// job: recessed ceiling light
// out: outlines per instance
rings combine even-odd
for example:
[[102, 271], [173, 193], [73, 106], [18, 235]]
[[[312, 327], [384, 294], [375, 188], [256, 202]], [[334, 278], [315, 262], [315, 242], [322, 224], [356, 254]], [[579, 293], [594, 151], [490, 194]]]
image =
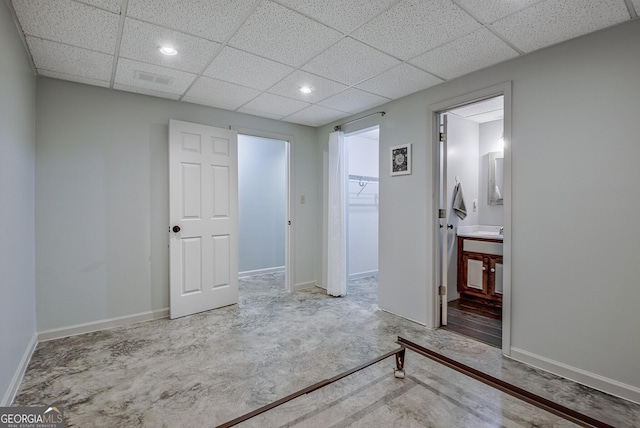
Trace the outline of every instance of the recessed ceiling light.
[[159, 49], [161, 53], [168, 56], [172, 56], [177, 54], [178, 52], [176, 49], [170, 46], [161, 46]]
[[305, 85], [305, 86], [300, 87], [299, 90], [304, 94], [309, 94], [313, 92], [314, 90], [314, 88]]

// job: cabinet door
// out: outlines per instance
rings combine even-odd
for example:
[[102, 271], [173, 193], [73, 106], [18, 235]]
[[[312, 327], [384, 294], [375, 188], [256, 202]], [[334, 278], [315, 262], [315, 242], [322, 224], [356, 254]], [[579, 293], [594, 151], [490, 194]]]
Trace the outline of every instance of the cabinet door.
[[463, 286], [464, 292], [480, 296], [486, 295], [487, 291], [487, 281], [486, 262], [485, 257], [479, 254], [465, 253], [463, 256], [463, 278], [464, 282]]
[[491, 294], [496, 297], [501, 298], [503, 293], [503, 258], [498, 256], [494, 256], [489, 259], [490, 275], [490, 282], [492, 286]]

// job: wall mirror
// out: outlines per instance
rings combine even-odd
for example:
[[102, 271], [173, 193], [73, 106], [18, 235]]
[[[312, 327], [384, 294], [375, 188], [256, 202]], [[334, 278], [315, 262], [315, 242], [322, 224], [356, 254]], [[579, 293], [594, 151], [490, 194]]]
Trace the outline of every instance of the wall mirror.
[[489, 164], [488, 169], [488, 205], [503, 205], [503, 194], [504, 189], [503, 185], [504, 167], [504, 156], [502, 152], [490, 152], [488, 155]]

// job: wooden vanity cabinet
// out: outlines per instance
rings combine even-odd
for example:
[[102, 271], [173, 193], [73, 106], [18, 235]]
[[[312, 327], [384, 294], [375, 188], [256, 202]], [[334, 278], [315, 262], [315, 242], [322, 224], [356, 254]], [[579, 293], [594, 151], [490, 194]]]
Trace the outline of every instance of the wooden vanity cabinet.
[[496, 240], [463, 237], [458, 236], [458, 258], [457, 281], [457, 290], [460, 294], [461, 299], [467, 299], [482, 302], [497, 307], [501, 307], [502, 303], [502, 271], [503, 259], [502, 255], [471, 251], [465, 248], [465, 240], [488, 242], [499, 244], [499, 247], [492, 243], [492, 247], [502, 249], [502, 241]]

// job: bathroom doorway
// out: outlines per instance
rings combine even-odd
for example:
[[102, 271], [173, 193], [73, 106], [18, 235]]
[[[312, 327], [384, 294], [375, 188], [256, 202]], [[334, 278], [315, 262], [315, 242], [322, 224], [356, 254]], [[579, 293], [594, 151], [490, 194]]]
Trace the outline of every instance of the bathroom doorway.
[[510, 221], [504, 210], [511, 201], [505, 185], [509, 186], [510, 173], [505, 175], [505, 141], [510, 129], [510, 114], [506, 114], [505, 100], [511, 93], [503, 89], [497, 93], [453, 100], [434, 111], [434, 125], [437, 129], [438, 176], [437, 193], [440, 206], [438, 232], [438, 279], [440, 300], [438, 306], [441, 327], [506, 350], [509, 345], [509, 332], [508, 301], [505, 297], [505, 285], [511, 290], [506, 274], [510, 257], [504, 231]]
[[379, 201], [379, 127], [375, 126], [344, 135], [347, 154], [348, 177], [347, 208], [347, 268], [348, 278], [347, 287], [348, 293], [364, 292], [377, 294], [378, 264], [378, 223]]

